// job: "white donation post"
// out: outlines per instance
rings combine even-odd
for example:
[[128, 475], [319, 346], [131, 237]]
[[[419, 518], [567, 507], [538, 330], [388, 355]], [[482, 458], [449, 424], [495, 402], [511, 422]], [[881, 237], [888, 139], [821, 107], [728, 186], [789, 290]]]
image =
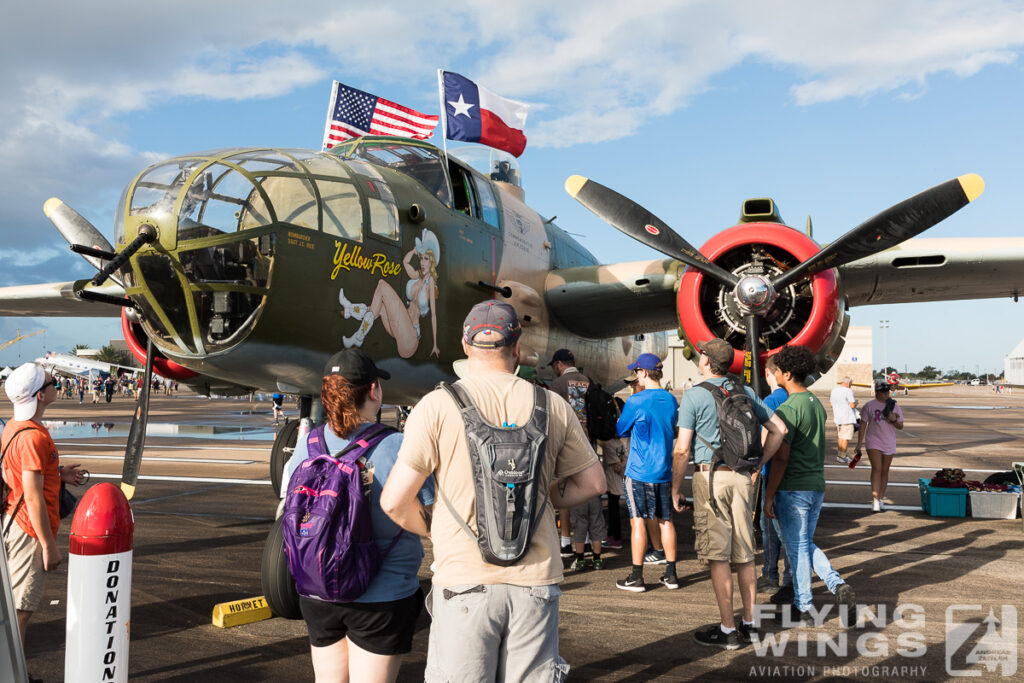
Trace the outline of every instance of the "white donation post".
[[127, 499], [119, 488], [110, 483], [102, 483], [89, 488], [77, 508], [71, 527], [68, 579], [65, 679], [67, 683], [107, 681], [124, 682], [128, 680], [133, 537], [133, 516]]

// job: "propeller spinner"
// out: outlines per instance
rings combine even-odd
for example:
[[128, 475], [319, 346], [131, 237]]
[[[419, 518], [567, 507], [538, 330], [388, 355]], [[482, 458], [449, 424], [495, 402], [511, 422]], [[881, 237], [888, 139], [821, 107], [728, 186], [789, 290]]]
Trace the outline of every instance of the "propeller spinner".
[[578, 175], [570, 176], [565, 185], [567, 192], [589, 210], [620, 231], [701, 273], [720, 285], [731, 302], [723, 301], [728, 307], [734, 305], [739, 319], [734, 324], [742, 329], [745, 339], [745, 374], [759, 395], [765, 395], [764, 381], [760, 366], [760, 355], [765, 352], [762, 336], [763, 324], [779, 313], [777, 308], [786, 297], [780, 298], [779, 293], [824, 270], [835, 268], [895, 246], [935, 225], [979, 197], [984, 188], [983, 180], [977, 174], [966, 174], [924, 191], [897, 204], [865, 221], [823, 249], [817, 251], [794, 266], [775, 273], [774, 277], [766, 274], [730, 272], [696, 250], [670, 227], [635, 202], [600, 184]]

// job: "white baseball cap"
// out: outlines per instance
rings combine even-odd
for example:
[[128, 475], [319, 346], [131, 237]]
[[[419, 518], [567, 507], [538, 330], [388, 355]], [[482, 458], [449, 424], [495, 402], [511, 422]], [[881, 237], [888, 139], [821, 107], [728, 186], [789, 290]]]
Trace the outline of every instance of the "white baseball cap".
[[14, 407], [13, 419], [21, 421], [31, 419], [36, 413], [38, 402], [36, 396], [45, 383], [46, 372], [42, 367], [34, 363], [25, 363], [12, 372], [5, 382], [5, 390]]

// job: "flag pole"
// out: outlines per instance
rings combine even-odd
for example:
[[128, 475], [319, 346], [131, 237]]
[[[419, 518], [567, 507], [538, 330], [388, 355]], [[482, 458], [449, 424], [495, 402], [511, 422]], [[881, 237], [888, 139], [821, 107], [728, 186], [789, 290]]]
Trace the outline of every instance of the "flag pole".
[[326, 151], [330, 133], [334, 110], [336, 104], [339, 82], [334, 79], [332, 89], [332, 93], [329, 102], [325, 124], [325, 128], [322, 145], [322, 151]]
[[442, 147], [444, 162], [444, 174], [447, 184], [449, 192], [449, 205], [451, 209], [454, 205], [454, 193], [451, 181], [446, 141], [447, 141], [447, 112], [444, 97], [443, 70], [439, 68], [437, 71], [438, 76], [439, 98], [442, 132]]

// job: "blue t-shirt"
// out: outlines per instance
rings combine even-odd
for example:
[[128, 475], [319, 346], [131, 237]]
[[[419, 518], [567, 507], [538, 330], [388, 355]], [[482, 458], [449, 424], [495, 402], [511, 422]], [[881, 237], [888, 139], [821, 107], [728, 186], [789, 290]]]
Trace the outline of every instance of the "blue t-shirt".
[[[780, 405], [787, 400], [788, 394], [785, 389], [779, 387], [772, 392], [769, 396], [764, 399], [765, 406], [774, 411]], [[770, 459], [762, 469], [765, 484], [770, 473], [771, 463]]]
[[[714, 453], [721, 445], [716, 405], [712, 393], [696, 385], [685, 393], [680, 406], [678, 423], [680, 428], [695, 430], [692, 445], [695, 464], [710, 464]], [[773, 413], [750, 387], [743, 386], [745, 392], [751, 397], [754, 411], [760, 423], [765, 423], [770, 419]], [[712, 377], [704, 380], [720, 387], [727, 381], [733, 381], [726, 377]], [[713, 448], [708, 447], [697, 436], [703, 437]]]
[[678, 414], [678, 403], [671, 393], [663, 389], [646, 389], [631, 396], [625, 403], [617, 423], [617, 434], [630, 437], [630, 446], [625, 475], [634, 480], [649, 483], [665, 483], [671, 481], [672, 453], [674, 438], [674, 427]]
[[[413, 594], [419, 588], [418, 573], [424, 555], [421, 540], [416, 534], [405, 531], [386, 557], [380, 570], [364, 594], [354, 602], [361, 603], [387, 602], [401, 599]], [[396, 432], [386, 437], [369, 453], [369, 465], [373, 471], [373, 481], [371, 489], [371, 519], [377, 544], [382, 552], [386, 551], [393, 539], [401, 530], [380, 508], [380, 497], [383, 485], [396, 461], [403, 435]], [[325, 442], [328, 452], [336, 454], [373, 423], [368, 423], [359, 427], [350, 438], [342, 438], [335, 434], [329, 425], [325, 425]], [[284, 470], [283, 485], [285, 490], [292, 474], [308, 456], [306, 439], [300, 439], [296, 444], [295, 449]], [[434, 486], [433, 477], [429, 476], [417, 495], [421, 503], [428, 506], [434, 502]]]

